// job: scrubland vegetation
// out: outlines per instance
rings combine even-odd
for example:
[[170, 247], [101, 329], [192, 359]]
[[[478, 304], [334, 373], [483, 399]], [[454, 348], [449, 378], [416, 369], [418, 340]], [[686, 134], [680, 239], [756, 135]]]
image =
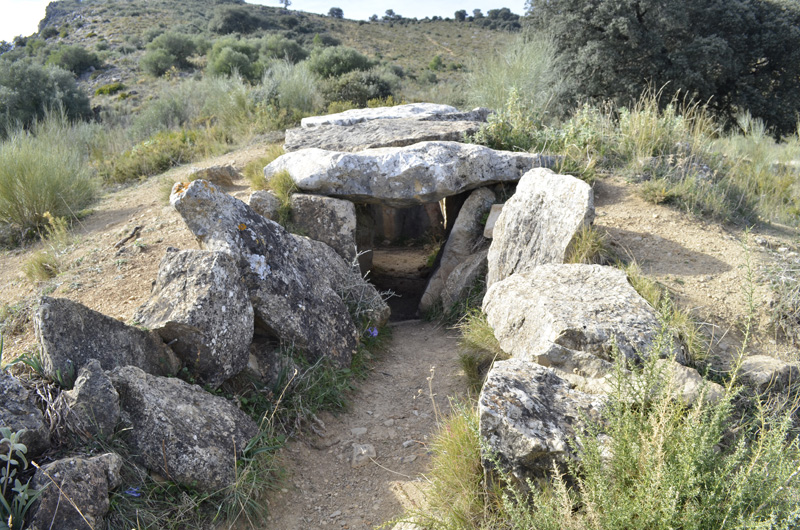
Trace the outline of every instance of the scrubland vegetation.
[[[67, 17], [82, 4], [71, 0], [52, 4], [39, 34], [16, 41], [0, 57], [0, 244], [13, 248], [37, 238], [56, 241], [104, 189], [149, 178], [177, 165], [234, 149], [270, 132], [297, 125], [302, 116], [423, 99], [468, 108], [482, 104], [497, 111], [471, 140], [499, 149], [533, 151], [564, 156], [559, 169], [591, 182], [613, 173], [628, 178], [648, 202], [668, 204], [713, 221], [748, 226], [759, 223], [799, 224], [800, 94], [798, 8], [780, 0], [737, 2], [722, 14], [675, 13], [676, 21], [653, 20], [637, 36], [651, 52], [641, 56], [624, 43], [625, 2], [607, 0], [585, 23], [614, 27], [618, 38], [599, 41], [594, 28], [574, 29], [573, 2], [529, 3], [530, 20], [549, 16], [548, 33], [529, 27], [515, 33], [496, 32], [497, 51], [474, 57], [415, 56], [413, 45], [396, 36], [415, 31], [432, 32], [442, 42], [494, 23], [504, 30], [519, 30], [516, 20], [455, 14], [455, 21], [414, 21], [390, 16], [368, 23], [340, 22], [363, 31], [363, 43], [396, 39], [392, 53], [376, 54], [377, 45], [360, 47], [331, 19], [268, 8], [225, 3], [187, 6], [186, 19], [166, 30], [137, 1], [125, 5], [120, 15], [136, 22], [125, 37], [97, 35], [102, 17], [111, 16], [104, 4], [85, 2], [79, 17]], [[673, 400], [655, 365], [646, 364], [641, 388], [620, 383], [607, 405], [604, 432], [612, 443], [603, 449], [592, 431], [577, 444], [581, 459], [568, 469], [575, 482], [567, 482], [556, 469], [551, 483], [514, 485], [501, 474], [488, 483], [483, 473], [475, 403], [458, 404], [436, 438], [426, 510], [405, 517], [430, 528], [464, 529], [491, 528], [793, 528], [799, 521], [797, 398], [794, 389], [787, 396], [752, 396], [739, 388], [736, 369], [714, 377], [726, 386], [722, 399], [688, 408]], [[210, 516], [207, 506], [220, 506], [220, 517], [261, 517], [259, 497], [276, 482], [274, 450], [298, 424], [326, 407], [341, 406], [353, 372], [362, 373], [377, 339], [367, 334], [356, 367], [339, 373], [321, 365], [303, 366], [285, 397], [281, 389], [228, 389], [260, 423], [265, 434], [246, 450], [236, 487], [208, 498], [140, 476], [135, 496], [120, 493], [112, 497], [112, 525], [142, 528], [179, 528]], [[462, 329], [465, 343], [464, 367], [477, 390], [490, 363], [504, 356], [479, 309], [481, 285], [471, 304], [444, 311]], [[630, 281], [661, 314], [664, 325], [686, 345], [699, 369], [707, 344], [687, 313], [673, 305], [667, 294], [627, 264]], [[777, 296], [772, 323], [783, 340], [796, 341], [800, 333], [799, 268], [788, 262], [767, 274]], [[571, 261], [615, 263], [600, 235], [589, 231], [574, 250]], [[57, 250], [37, 255], [30, 277], [58, 274]], [[130, 75], [123, 81], [106, 79], [88, 94], [87, 86], [110, 62], [122, 65]], [[276, 148], [246, 171], [254, 189], [267, 187], [259, 168], [281, 152]], [[22, 308], [7, 306], [0, 309], [0, 331], [8, 332]], [[702, 21], [716, 17], [724, 38], [702, 40]], [[755, 11], [764, 24], [744, 34], [736, 13], [744, 20]], [[725, 72], [712, 75], [720, 54], [730, 58]], [[684, 57], [675, 57], [675, 44], [692, 37]], [[287, 181], [272, 182], [288, 199]], [[80, 32], [81, 45], [66, 42]], [[668, 2], [670, 14], [683, 2]]]

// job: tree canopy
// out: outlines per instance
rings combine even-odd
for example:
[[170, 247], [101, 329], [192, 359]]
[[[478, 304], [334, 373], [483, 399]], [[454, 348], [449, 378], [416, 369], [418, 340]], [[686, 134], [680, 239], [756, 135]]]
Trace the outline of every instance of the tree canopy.
[[800, 4], [793, 0], [636, 0], [527, 0], [527, 12], [534, 22], [545, 23], [556, 39], [562, 71], [569, 75], [568, 92], [574, 101], [611, 99], [624, 106], [634, 100], [649, 86], [705, 103], [721, 117], [729, 118], [744, 110], [765, 121], [778, 135], [794, 132], [800, 110]]

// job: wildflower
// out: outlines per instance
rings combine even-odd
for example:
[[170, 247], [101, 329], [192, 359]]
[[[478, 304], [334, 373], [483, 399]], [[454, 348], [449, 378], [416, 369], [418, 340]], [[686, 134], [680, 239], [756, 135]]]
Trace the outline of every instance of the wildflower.
[[370, 337], [374, 338], [377, 337], [378, 333], [378, 331], [376, 327], [370, 327], [367, 329], [367, 333]]
[[128, 495], [136, 497], [140, 497], [141, 495], [139, 488], [135, 487], [131, 487], [127, 489], [126, 489], [124, 493]]

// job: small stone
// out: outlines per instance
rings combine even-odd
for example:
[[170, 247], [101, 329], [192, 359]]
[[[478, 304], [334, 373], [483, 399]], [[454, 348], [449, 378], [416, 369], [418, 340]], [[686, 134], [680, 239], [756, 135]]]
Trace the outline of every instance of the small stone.
[[395, 420], [394, 419], [390, 419], [383, 422], [384, 426], [389, 427], [393, 426], [395, 422]]
[[342, 514], [341, 510], [337, 510], [332, 513], [331, 513], [329, 517], [333, 519], [338, 517]]
[[400, 462], [404, 464], [413, 462], [417, 459], [417, 455], [408, 455], [400, 458]]
[[372, 458], [376, 458], [376, 449], [370, 444], [353, 444], [353, 453], [351, 463], [351, 467], [354, 468], [362, 467], [368, 464]]
[[363, 427], [357, 427], [351, 429], [351, 434], [356, 437], [361, 436], [367, 433], [367, 428]]
[[402, 448], [408, 448], [412, 446], [416, 443], [414, 440], [408, 440], [404, 442], [403, 442], [402, 446], [404, 447]]

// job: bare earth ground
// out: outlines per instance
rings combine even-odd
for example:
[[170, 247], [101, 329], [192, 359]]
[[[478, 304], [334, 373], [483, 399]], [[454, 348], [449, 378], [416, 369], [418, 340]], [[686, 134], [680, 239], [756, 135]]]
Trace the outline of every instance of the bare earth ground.
[[[394, 322], [392, 344], [376, 363], [368, 379], [354, 392], [348, 412], [320, 417], [325, 424], [324, 436], [308, 432], [289, 442], [282, 454], [288, 475], [282, 489], [269, 496], [271, 517], [268, 528], [293, 529], [327, 527], [352, 529], [371, 528], [400, 515], [405, 507], [419, 500], [422, 477], [430, 458], [428, 444], [437, 427], [437, 414], [430, 396], [432, 391], [438, 414], [447, 414], [448, 396], [463, 397], [467, 385], [457, 363], [458, 351], [456, 334], [428, 322]], [[635, 194], [633, 186], [618, 178], [605, 178], [596, 183], [597, 226], [606, 230], [617, 252], [636, 259], [643, 269], [672, 290], [678, 303], [690, 309], [713, 330], [715, 352], [734, 351], [740, 339], [738, 329], [748, 311], [743, 292], [749, 255], [750, 269], [756, 274], [771, 262], [776, 252], [796, 252], [796, 230], [773, 226], [756, 229], [746, 237], [743, 230], [704, 222], [670, 208], [646, 203]], [[107, 194], [75, 229], [75, 242], [60, 256], [66, 270], [48, 283], [33, 286], [20, 271], [21, 266], [42, 244], [0, 254], [0, 305], [35, 300], [41, 291], [79, 301], [89, 307], [122, 320], [129, 320], [138, 306], [146, 300], [166, 247], [197, 248], [197, 244], [176, 213], [167, 204], [162, 180], [179, 181], [189, 171], [185, 166], [143, 183]], [[773, 339], [765, 324], [770, 292], [758, 281], [755, 290], [758, 330], [750, 353], [766, 353], [796, 361], [796, 349]], [[33, 329], [29, 323], [6, 337], [4, 360], [12, 359], [34, 347]], [[264, 145], [257, 145], [195, 165], [234, 163], [238, 167], [263, 154]], [[362, 467], [350, 467], [354, 444], [372, 444], [377, 454]], [[142, 226], [140, 239], [117, 250], [113, 246], [136, 226]], [[242, 181], [228, 191], [244, 199], [249, 193], [246, 182]], [[403, 260], [392, 256], [391, 261], [403, 265]], [[408, 267], [420, 261], [416, 255]]]

